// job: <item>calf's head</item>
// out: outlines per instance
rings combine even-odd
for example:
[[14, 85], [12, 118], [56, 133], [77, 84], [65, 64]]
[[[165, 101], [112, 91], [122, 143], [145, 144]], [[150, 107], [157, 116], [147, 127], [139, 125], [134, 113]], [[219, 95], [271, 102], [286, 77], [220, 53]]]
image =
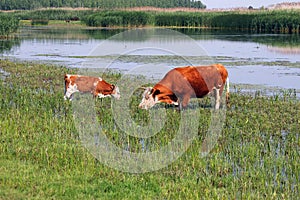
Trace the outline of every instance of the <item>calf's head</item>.
[[111, 96], [115, 98], [116, 99], [120, 99], [120, 94], [119, 87], [118, 86], [112, 85], [112, 89], [113, 87], [112, 91]]

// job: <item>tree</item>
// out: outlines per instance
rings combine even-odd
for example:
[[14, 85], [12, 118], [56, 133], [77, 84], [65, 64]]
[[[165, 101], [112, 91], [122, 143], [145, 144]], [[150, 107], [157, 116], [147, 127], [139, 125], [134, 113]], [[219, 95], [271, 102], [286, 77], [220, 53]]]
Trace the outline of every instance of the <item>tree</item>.
[[21, 0], [23, 1], [17, 0], [2, 0], [0, 3], [0, 9], [5, 10], [19, 9], [26, 10], [39, 8], [44, 7], [97, 7], [114, 9], [115, 8], [137, 7], [144, 6], [149, 6], [166, 8], [183, 7], [203, 8], [207, 7], [201, 3], [203, 2], [196, 0], [163, 0], [165, 1], [157, 0]]

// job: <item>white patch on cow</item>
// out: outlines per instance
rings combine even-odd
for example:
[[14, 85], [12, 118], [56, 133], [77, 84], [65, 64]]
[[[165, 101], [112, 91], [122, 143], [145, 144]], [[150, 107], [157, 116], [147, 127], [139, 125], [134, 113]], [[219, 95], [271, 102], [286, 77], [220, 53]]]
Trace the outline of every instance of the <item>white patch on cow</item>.
[[95, 88], [98, 84], [98, 80], [97, 82], [93, 82], [95, 83], [93, 84]]
[[99, 81], [102, 81], [103, 79], [99, 77], [99, 79], [98, 77]]
[[143, 98], [140, 104], [139, 103], [139, 108], [148, 110], [149, 109], [155, 105], [156, 103], [160, 103], [160, 100], [159, 102], [157, 95], [154, 99], [152, 95], [151, 96], [151, 91], [152, 89], [153, 88], [150, 87], [146, 88], [146, 89], [143, 94]]
[[101, 93], [100, 93], [96, 96], [99, 98], [111, 97], [110, 96], [112, 95], [105, 95]]
[[157, 96], [155, 96], [154, 101], [156, 103], [160, 102], [159, 103], [161, 102], [159, 101]]
[[112, 97], [117, 98], [115, 99], [120, 99], [120, 94], [119, 87], [117, 86], [115, 86], [114, 91], [112, 93]]

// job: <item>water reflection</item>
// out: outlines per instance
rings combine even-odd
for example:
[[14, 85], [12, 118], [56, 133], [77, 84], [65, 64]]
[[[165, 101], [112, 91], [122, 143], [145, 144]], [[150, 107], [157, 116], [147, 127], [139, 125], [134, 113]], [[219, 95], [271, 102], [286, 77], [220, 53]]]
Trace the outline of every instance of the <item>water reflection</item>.
[[20, 40], [18, 39], [12, 39], [8, 40], [4, 39], [6, 40], [0, 40], [0, 53], [8, 52], [9, 51], [14, 47], [19, 47], [20, 45]]
[[[179, 53], [183, 56], [187, 57], [192, 64], [200, 64], [214, 60], [214, 62], [221, 62], [230, 69], [232, 83], [257, 84], [263, 84], [286, 88], [295, 88], [300, 90], [299, 80], [300, 76], [299, 56], [300, 52], [300, 35], [262, 34], [236, 33], [221, 31], [198, 29], [174, 29], [174, 32], [179, 32], [185, 34], [185, 37], [179, 37], [175, 34], [166, 35], [161, 33], [160, 29], [137, 29], [140, 31], [127, 31], [124, 29], [80, 29], [68, 27], [64, 28], [42, 27], [23, 27], [19, 32], [18, 39], [14, 40], [10, 40], [0, 41], [0, 53], [3, 58], [10, 58], [19, 60], [43, 62], [53, 64], [57, 64], [72, 67], [82, 67], [82, 63], [89, 61], [93, 62], [93, 58], [88, 56], [105, 41], [106, 47], [98, 50], [101, 56], [97, 65], [107, 67], [107, 61], [111, 60], [110, 56], [116, 56], [119, 52], [123, 53], [127, 49], [134, 49], [134, 47], [148, 47], [147, 51], [143, 50], [135, 51], [139, 54], [132, 54], [128, 57], [124, 56], [120, 57], [114, 64], [113, 68], [131, 71], [132, 68], [142, 64], [164, 65], [173, 67], [182, 65], [175, 59], [169, 58], [165, 55], [158, 55], [156, 51], [149, 51], [154, 46], [163, 49], [169, 49]], [[199, 45], [205, 52], [203, 53], [195, 52], [194, 44]], [[205, 57], [198, 55], [208, 55]]]
[[281, 54], [285, 54], [298, 55], [296, 54], [300, 55], [300, 46], [298, 47], [288, 46], [284, 47], [268, 46], [268, 49], [272, 52], [277, 52]]
[[125, 30], [119, 29], [91, 29], [69, 28], [67, 27], [63, 28], [59, 28], [43, 26], [39, 27], [34, 27], [24, 26], [26, 27], [22, 27], [19, 33], [19, 38], [24, 39], [53, 39], [57, 40], [74, 39], [78, 40], [79, 39], [83, 40], [96, 39], [106, 39], [114, 35], [124, 31]]
[[186, 28], [182, 28], [180, 29], [174, 29], [191, 37], [197, 40], [220, 40], [246, 42], [253, 42], [270, 46], [285, 47], [300, 47], [300, 35], [298, 34], [251, 34], [247, 32], [235, 32], [228, 30], [218, 30], [200, 29]]

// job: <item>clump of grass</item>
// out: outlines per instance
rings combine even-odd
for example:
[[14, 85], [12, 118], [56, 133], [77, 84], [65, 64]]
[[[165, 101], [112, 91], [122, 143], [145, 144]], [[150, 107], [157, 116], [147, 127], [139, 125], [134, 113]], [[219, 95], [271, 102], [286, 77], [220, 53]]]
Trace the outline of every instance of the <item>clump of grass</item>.
[[[238, 92], [231, 94], [231, 107], [227, 109], [225, 124], [218, 142], [210, 154], [204, 158], [199, 155], [204, 136], [209, 128], [211, 118], [209, 99], [204, 99], [198, 102], [200, 106], [199, 110], [200, 114], [198, 132], [198, 137], [181, 157], [173, 163], [158, 171], [141, 174], [122, 173], [103, 164], [93, 157], [88, 150], [83, 147], [78, 136], [78, 131], [74, 120], [72, 103], [63, 100], [63, 75], [67, 72], [71, 74], [72, 70], [61, 67], [28, 63], [13, 63], [9, 61], [0, 60], [0, 68], [11, 74], [4, 80], [0, 80], [0, 132], [1, 136], [0, 149], [0, 195], [2, 199], [21, 198], [120, 198], [133, 199], [141, 198], [160, 199], [222, 199], [263, 199], [267, 198], [276, 199], [296, 199], [299, 195], [299, 157], [300, 101], [291, 93], [284, 91], [271, 96], [249, 95]], [[103, 125], [108, 139], [123, 149], [131, 145], [127, 150], [134, 152], [143, 152], [139, 138], [127, 135], [117, 127], [113, 127], [114, 121], [111, 99], [95, 100], [95, 109], [98, 114], [98, 123]], [[171, 141], [181, 122], [180, 113], [170, 108], [166, 110], [166, 120], [160, 132], [146, 140], [148, 151], [156, 151]], [[136, 91], [131, 98], [129, 108], [131, 117], [140, 125], [148, 125], [150, 114], [146, 111], [136, 109], [140, 99], [140, 92]], [[103, 75], [105, 79], [115, 81], [120, 78], [120, 74], [108, 73]], [[165, 108], [157, 107], [158, 111]]]
[[47, 20], [43, 19], [34, 19], [31, 21], [31, 25], [34, 25], [32, 26], [37, 25], [48, 25], [49, 21], [50, 20], [45, 19]]

